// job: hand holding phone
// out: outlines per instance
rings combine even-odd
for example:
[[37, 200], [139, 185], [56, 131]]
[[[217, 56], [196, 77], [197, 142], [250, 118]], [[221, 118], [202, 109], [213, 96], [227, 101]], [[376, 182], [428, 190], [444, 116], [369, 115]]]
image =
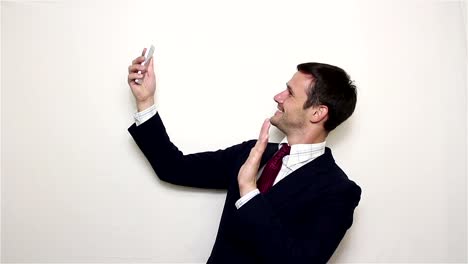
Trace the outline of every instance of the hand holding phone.
[[[147, 65], [152, 57], [155, 49], [154, 45], [151, 45], [149, 49], [146, 50], [145, 57], [145, 61], [140, 65]], [[135, 82], [139, 84], [143, 83], [142, 82], [142, 79], [135, 79]], [[138, 74], [141, 74], [141, 71], [138, 71]]]

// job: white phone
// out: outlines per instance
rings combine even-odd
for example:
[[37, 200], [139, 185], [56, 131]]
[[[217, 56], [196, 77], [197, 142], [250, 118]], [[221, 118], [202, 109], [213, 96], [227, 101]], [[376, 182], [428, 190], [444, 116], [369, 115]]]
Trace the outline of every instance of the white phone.
[[[154, 45], [151, 45], [149, 49], [146, 50], [145, 57], [145, 61], [140, 65], [144, 65], [148, 64], [153, 55], [155, 49]], [[140, 84], [142, 83], [142, 79], [136, 79], [135, 82]], [[141, 74], [141, 71], [138, 71], [138, 74]]]

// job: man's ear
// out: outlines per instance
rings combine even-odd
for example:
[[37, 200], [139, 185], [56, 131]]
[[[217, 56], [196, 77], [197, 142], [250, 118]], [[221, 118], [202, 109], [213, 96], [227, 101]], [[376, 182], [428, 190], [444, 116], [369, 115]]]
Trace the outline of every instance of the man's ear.
[[328, 107], [325, 105], [318, 105], [320, 106], [312, 107], [311, 108], [311, 113], [310, 118], [309, 118], [311, 123], [318, 123], [323, 121], [324, 123], [328, 118]]

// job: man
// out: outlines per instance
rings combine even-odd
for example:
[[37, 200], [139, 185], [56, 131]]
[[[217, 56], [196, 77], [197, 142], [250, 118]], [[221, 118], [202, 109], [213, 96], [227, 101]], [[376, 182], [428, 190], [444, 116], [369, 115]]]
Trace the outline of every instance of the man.
[[[129, 67], [128, 82], [137, 102], [136, 123], [127, 129], [148, 160], [160, 179], [174, 184], [202, 188], [227, 189], [227, 195], [216, 240], [207, 263], [234, 263], [238, 264], [255, 263], [326, 263], [352, 224], [354, 210], [360, 199], [361, 189], [335, 164], [331, 151], [325, 144], [328, 133], [344, 121], [353, 113], [356, 102], [356, 88], [342, 69], [331, 65], [316, 63], [298, 64], [298, 70], [287, 84], [285, 90], [273, 97], [278, 106], [278, 111], [263, 123], [258, 141], [252, 140], [221, 150], [185, 155], [170, 141], [160, 116], [154, 108], [154, 98], [156, 86], [152, 59], [147, 67], [140, 65], [144, 60], [144, 56], [135, 59]], [[286, 134], [282, 144], [268, 143], [268, 130], [271, 123]], [[134, 81], [138, 78], [143, 78], [141, 85]]]

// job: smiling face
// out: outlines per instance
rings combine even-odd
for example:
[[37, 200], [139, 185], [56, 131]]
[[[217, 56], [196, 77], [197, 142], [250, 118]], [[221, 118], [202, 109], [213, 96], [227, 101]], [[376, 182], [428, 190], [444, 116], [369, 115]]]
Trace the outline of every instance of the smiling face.
[[286, 89], [273, 97], [278, 106], [278, 111], [270, 119], [271, 124], [275, 126], [280, 130], [287, 135], [295, 134], [305, 132], [310, 123], [310, 119], [312, 107], [305, 109], [303, 107], [307, 99], [307, 91], [314, 80], [313, 76], [297, 71], [286, 85]]

